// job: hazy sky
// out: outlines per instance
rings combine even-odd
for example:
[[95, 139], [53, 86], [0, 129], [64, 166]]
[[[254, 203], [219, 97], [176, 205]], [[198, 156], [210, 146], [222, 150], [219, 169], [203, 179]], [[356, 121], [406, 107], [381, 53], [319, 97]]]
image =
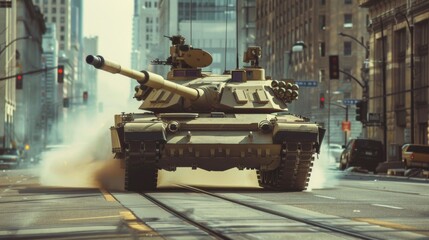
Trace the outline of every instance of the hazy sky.
[[133, 9], [133, 0], [85, 0], [84, 3], [84, 36], [99, 36], [99, 47], [100, 55], [106, 55], [106, 57], [112, 57], [119, 61], [126, 61], [125, 63], [129, 65], [130, 60], [132, 25]]
[[[84, 36], [98, 36], [98, 52], [93, 54], [105, 56], [105, 58], [119, 63], [125, 67], [130, 67], [131, 38], [132, 30], [133, 4], [133, 0], [83, 0], [84, 7], [83, 22], [83, 28]], [[100, 100], [104, 100], [105, 105], [115, 101], [128, 99], [130, 90], [130, 81], [128, 78], [108, 73], [104, 73], [100, 71], [98, 75], [99, 77], [99, 89], [98, 94]], [[136, 85], [133, 81], [133, 86]]]

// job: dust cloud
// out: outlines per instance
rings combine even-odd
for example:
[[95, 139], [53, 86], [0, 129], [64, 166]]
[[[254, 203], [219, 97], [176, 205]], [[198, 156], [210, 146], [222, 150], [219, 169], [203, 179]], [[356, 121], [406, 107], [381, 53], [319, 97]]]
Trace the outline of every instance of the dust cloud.
[[38, 169], [41, 184], [47, 186], [78, 187], [88, 188], [101, 187], [99, 188], [120, 189], [123, 185], [123, 171], [120, 167], [120, 163], [117, 159], [113, 159], [113, 155], [111, 152], [110, 133], [109, 128], [112, 124], [113, 114], [107, 118], [99, 118], [95, 117], [90, 120], [86, 118], [78, 118], [69, 122], [74, 124], [68, 127], [68, 133], [66, 137], [70, 141], [65, 143], [43, 153]]
[[313, 189], [317, 189], [330, 188], [335, 187], [338, 183], [338, 174], [339, 176], [338, 167], [338, 163], [336, 163], [334, 158], [328, 151], [327, 145], [322, 145], [320, 153], [318, 157], [316, 155], [315, 158], [313, 168], [308, 186], [307, 191], [311, 191]]

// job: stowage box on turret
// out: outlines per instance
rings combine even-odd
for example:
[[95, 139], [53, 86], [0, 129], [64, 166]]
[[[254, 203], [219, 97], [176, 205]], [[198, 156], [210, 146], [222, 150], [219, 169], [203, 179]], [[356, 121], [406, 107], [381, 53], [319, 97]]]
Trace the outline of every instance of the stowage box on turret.
[[315, 153], [319, 152], [325, 130], [308, 119], [288, 113], [287, 104], [298, 98], [298, 86], [290, 82], [267, 79], [263, 68], [259, 67], [260, 47], [251, 47], [244, 53], [244, 60], [251, 66], [235, 70], [227, 74], [219, 75], [202, 72], [201, 68], [211, 65], [212, 57], [208, 52], [186, 45], [183, 36], [171, 36], [170, 57], [165, 61], [156, 60], [155, 63], [171, 65], [171, 69], [166, 79], [157, 74], [146, 71], [137, 71], [125, 68], [102, 57], [90, 55], [86, 57], [86, 62], [98, 69], [120, 74], [135, 79], [140, 85], [136, 87], [135, 99], [143, 101], [140, 107], [144, 112], [115, 115], [115, 125], [111, 127], [112, 146], [115, 157], [123, 161], [125, 169], [125, 189], [132, 191], [154, 190], [157, 186], [157, 176], [159, 168], [174, 172], [179, 167], [200, 168], [211, 171], [222, 171], [233, 168], [244, 169], [256, 169], [260, 186], [274, 190], [287, 191], [300, 191], [305, 189], [308, 182]]

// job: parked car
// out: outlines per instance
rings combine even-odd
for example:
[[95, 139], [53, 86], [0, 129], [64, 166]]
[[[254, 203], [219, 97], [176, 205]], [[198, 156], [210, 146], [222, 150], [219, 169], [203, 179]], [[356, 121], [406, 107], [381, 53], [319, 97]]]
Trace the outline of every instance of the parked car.
[[406, 168], [410, 168], [415, 167], [420, 168], [424, 168], [428, 169], [429, 167], [429, 146], [427, 145], [413, 144], [404, 144], [402, 147], [402, 160], [405, 165]]
[[344, 149], [342, 145], [333, 143], [330, 143], [328, 147], [329, 148], [328, 150], [331, 158], [335, 160], [335, 163], [339, 163], [340, 162], [340, 158], [342, 153]]
[[0, 150], [0, 168], [16, 168], [20, 166], [23, 161], [22, 157], [18, 149], [10, 148], [3, 148], [1, 149]]
[[340, 162], [340, 169], [343, 170], [349, 167], [354, 166], [361, 167], [373, 172], [376, 172], [376, 168], [378, 164], [384, 161], [384, 150], [382, 142], [377, 140], [367, 139], [353, 139], [349, 141], [341, 155]]

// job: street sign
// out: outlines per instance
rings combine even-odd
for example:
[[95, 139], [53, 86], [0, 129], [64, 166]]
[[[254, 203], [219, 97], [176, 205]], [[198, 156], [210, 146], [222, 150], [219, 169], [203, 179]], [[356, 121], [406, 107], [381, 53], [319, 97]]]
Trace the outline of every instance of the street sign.
[[375, 123], [380, 123], [381, 121], [381, 114], [379, 113], [368, 113], [368, 122]]
[[343, 99], [343, 104], [346, 105], [356, 105], [356, 103], [360, 101], [359, 99]]
[[349, 132], [351, 129], [351, 122], [349, 121], [343, 121], [342, 124], [342, 131], [347, 132]]
[[295, 81], [295, 85], [296, 84], [300, 87], [316, 87], [318, 86], [318, 82], [316, 81]]

